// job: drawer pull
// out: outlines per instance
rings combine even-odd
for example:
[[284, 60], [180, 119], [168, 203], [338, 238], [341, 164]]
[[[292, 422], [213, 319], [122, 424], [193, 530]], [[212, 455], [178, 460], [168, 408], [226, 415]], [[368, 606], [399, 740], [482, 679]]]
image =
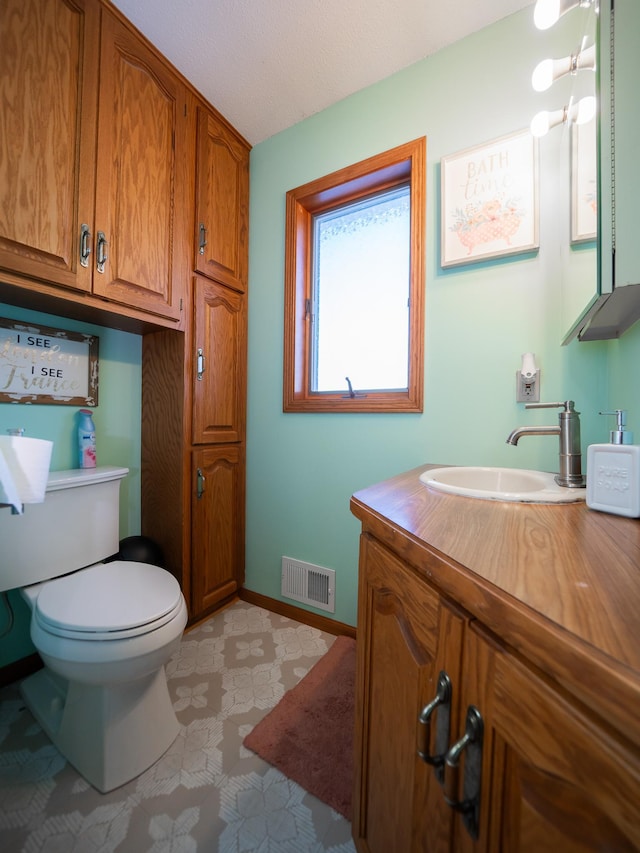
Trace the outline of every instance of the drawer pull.
[[205, 368], [205, 358], [204, 353], [202, 348], [197, 348], [197, 361], [196, 359], [197, 372], [196, 377], [198, 381], [202, 381]]
[[[451, 682], [446, 672], [441, 670], [438, 677], [437, 690], [435, 697], [422, 709], [418, 719], [421, 726], [419, 741], [418, 755], [426, 763], [435, 767], [438, 779], [442, 784], [442, 770], [449, 741], [450, 722]], [[436, 710], [438, 709], [436, 733], [436, 753], [432, 756], [429, 751], [431, 740], [431, 720]]]
[[[466, 712], [465, 733], [461, 739], [450, 748], [445, 757], [444, 790], [445, 801], [453, 809], [461, 812], [464, 825], [473, 839], [478, 839], [478, 832], [482, 762], [483, 722], [479, 709], [471, 705]], [[463, 795], [462, 800], [458, 800], [459, 782], [459, 762], [463, 752], [466, 752], [464, 764]]]
[[96, 261], [97, 271], [100, 273], [104, 273], [105, 269], [105, 265], [108, 258], [107, 250], [108, 242], [103, 231], [98, 231], [97, 238], [97, 250]]
[[207, 235], [207, 230], [204, 223], [199, 223], [199, 254], [204, 256], [204, 251], [207, 244], [206, 233]]
[[204, 492], [205, 491], [206, 479], [201, 468], [197, 468], [197, 498], [201, 499]]
[[79, 252], [80, 256], [80, 264], [84, 267], [89, 267], [88, 259], [91, 252], [91, 248], [90, 243], [91, 235], [89, 227], [86, 223], [81, 224], [80, 243], [80, 248]]

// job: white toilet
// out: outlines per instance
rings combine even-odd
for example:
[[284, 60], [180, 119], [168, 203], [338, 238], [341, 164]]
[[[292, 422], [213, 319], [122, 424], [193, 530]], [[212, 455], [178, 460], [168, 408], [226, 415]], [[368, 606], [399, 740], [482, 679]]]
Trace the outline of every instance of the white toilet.
[[94, 787], [105, 793], [135, 778], [165, 753], [180, 730], [169, 696], [164, 667], [179, 645], [187, 620], [187, 608], [177, 580], [164, 569], [143, 563], [126, 561], [99, 562], [119, 551], [119, 484], [129, 469], [106, 466], [50, 473], [44, 504], [27, 505], [23, 515], [13, 515], [8, 507], [0, 509], [0, 590], [19, 588], [31, 609], [31, 638], [46, 666], [21, 683], [24, 701], [58, 749]]

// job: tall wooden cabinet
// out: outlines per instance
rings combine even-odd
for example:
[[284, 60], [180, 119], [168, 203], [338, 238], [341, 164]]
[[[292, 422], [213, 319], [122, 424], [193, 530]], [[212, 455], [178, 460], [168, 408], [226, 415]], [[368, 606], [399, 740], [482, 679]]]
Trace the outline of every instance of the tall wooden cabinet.
[[[583, 506], [545, 508], [502, 505], [429, 493], [412, 473], [355, 495], [351, 505], [363, 524], [360, 558], [356, 733], [353, 833], [357, 849], [374, 853], [422, 851], [551, 853], [640, 850], [640, 726], [637, 715], [640, 681], [637, 650], [620, 643], [640, 602], [637, 572], [640, 537], [635, 524], [595, 516]], [[583, 596], [598, 600], [602, 611], [584, 622]], [[495, 566], [495, 559], [516, 560], [521, 553], [530, 557], [520, 568]], [[532, 592], [545, 604], [542, 613], [523, 603]], [[467, 554], [465, 563], [455, 560], [447, 550]], [[549, 567], [547, 551], [561, 556]], [[602, 554], [609, 554], [614, 562], [603, 567]], [[588, 522], [601, 526], [589, 536]]]
[[142, 531], [163, 547], [166, 565], [180, 581], [194, 620], [237, 591], [244, 578], [244, 535], [249, 159], [250, 146], [107, 0], [1, 0], [0, 13], [0, 301], [143, 334], [142, 395]]
[[[247, 297], [249, 173], [249, 146], [222, 118], [193, 98], [189, 106], [189, 119], [194, 128], [193, 171], [197, 188], [191, 217], [193, 240], [191, 247], [194, 274], [191, 279], [191, 315], [182, 348], [167, 340], [168, 332], [145, 336], [143, 350], [143, 419], [148, 415], [147, 443], [143, 442], [143, 491], [148, 497], [143, 506], [142, 532], [160, 542], [167, 556], [168, 567], [180, 578], [193, 621], [202, 617], [238, 591], [244, 580], [245, 458], [247, 364]], [[184, 439], [179, 453], [170, 457], [169, 439], [179, 429]], [[206, 223], [206, 245], [202, 245], [201, 223]], [[160, 412], [156, 401], [164, 396], [165, 402]], [[169, 428], [157, 427], [158, 419]], [[161, 494], [162, 507], [154, 495]], [[172, 350], [169, 360], [162, 356]]]
[[[114, 13], [94, 0], [7, 0], [0, 5], [0, 95], [4, 104], [0, 147], [0, 270], [7, 282], [64, 300], [72, 312], [74, 299], [85, 308], [116, 304], [115, 314], [129, 308], [178, 325], [184, 311], [188, 270], [186, 218], [191, 196], [183, 167], [189, 156], [186, 113], [187, 87], [174, 70]], [[71, 290], [62, 294], [52, 284]], [[92, 304], [85, 295], [97, 297]]]

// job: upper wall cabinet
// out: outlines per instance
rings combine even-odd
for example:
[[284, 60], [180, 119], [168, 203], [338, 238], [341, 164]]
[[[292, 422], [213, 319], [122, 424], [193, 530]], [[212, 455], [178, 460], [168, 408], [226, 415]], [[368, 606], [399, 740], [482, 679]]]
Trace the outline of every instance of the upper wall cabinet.
[[194, 156], [188, 142], [185, 86], [156, 52], [96, 0], [4, 0], [0, 5], [0, 97], [4, 106], [0, 137], [0, 269], [25, 279], [24, 285], [43, 293], [51, 283], [73, 289], [65, 297], [73, 301], [72, 291], [91, 293], [109, 302], [179, 321], [184, 284], [188, 279], [188, 238], [191, 219], [187, 177], [181, 172]]
[[173, 268], [182, 254], [176, 248], [181, 246], [180, 232], [188, 206], [187, 187], [178, 177], [181, 166], [189, 157], [186, 112], [187, 93], [185, 87], [166, 65], [129, 30], [105, 9], [102, 26], [95, 216], [94, 292], [111, 300], [178, 319], [185, 270]]
[[80, 262], [80, 228], [82, 222], [92, 222], [94, 191], [100, 9], [92, 0], [2, 0], [0, 8], [0, 101], [3, 105], [0, 126], [0, 268], [84, 291], [91, 290], [92, 265], [82, 266]]
[[196, 240], [195, 271], [243, 293], [246, 289], [248, 271], [248, 251], [249, 148], [227, 125], [206, 109], [198, 107], [196, 197]]

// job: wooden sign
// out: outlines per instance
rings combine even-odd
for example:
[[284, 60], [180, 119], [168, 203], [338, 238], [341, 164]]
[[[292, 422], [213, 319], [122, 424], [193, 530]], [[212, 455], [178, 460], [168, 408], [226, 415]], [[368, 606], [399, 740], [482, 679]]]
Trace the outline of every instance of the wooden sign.
[[0, 318], [0, 402], [19, 403], [54, 404], [95, 407], [98, 403], [98, 337], [91, 335], [38, 326]]

